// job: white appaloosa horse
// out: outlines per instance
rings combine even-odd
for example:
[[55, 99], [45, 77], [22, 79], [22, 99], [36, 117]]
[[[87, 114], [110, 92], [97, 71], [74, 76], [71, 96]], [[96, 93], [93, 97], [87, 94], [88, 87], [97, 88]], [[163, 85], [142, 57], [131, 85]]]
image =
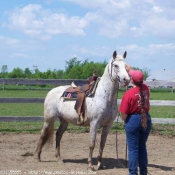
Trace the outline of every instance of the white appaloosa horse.
[[[89, 146], [88, 169], [94, 170], [92, 163], [92, 156], [95, 145], [97, 131], [99, 127], [103, 127], [101, 137], [98, 159], [98, 169], [102, 169], [106, 167], [102, 163], [102, 155], [106, 140], [108, 134], [110, 130], [117, 113], [117, 97], [118, 91], [120, 86], [126, 86], [129, 82], [130, 78], [125, 68], [126, 64], [125, 64], [124, 60], [126, 56], [126, 51], [123, 56], [117, 55], [116, 51], [114, 51], [112, 59], [108, 63], [96, 89], [95, 96], [86, 98], [87, 110], [87, 116], [88, 118], [84, 125], [85, 126], [90, 126], [90, 137]], [[77, 120], [78, 116], [74, 108], [75, 101], [64, 101], [61, 97], [63, 93], [68, 86], [61, 86], [51, 90], [47, 95], [45, 99], [44, 106], [44, 124], [39, 141], [35, 154], [35, 158], [41, 161], [40, 157], [42, 148], [47, 141], [53, 136], [54, 124], [55, 119], [59, 117], [60, 125], [56, 133], [56, 157], [61, 161], [60, 152], [60, 141], [64, 132], [66, 131], [69, 122], [77, 126]]]

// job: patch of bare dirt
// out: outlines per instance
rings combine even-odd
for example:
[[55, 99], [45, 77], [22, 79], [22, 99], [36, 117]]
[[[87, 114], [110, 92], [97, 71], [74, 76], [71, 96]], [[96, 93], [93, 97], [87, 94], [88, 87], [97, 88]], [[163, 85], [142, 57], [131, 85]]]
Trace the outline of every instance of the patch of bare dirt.
[[[87, 172], [87, 159], [89, 152], [88, 144], [89, 138], [89, 133], [68, 133], [66, 132], [63, 136], [61, 143], [61, 155], [64, 163], [58, 163], [54, 155], [55, 153], [55, 141], [54, 146], [48, 149], [44, 147], [41, 156], [42, 162], [38, 162], [35, 160], [33, 155], [37, 145], [39, 137], [39, 134], [6, 134], [0, 133], [0, 174], [27, 174], [71, 174], [97, 174], [104, 175], [102, 174], [111, 175], [128, 175], [128, 170], [125, 166], [126, 162], [125, 158], [126, 148], [125, 134], [118, 134], [118, 154], [119, 158], [117, 160], [116, 149], [116, 137], [115, 133], [109, 134], [104, 151], [103, 156], [103, 162], [108, 168], [104, 170], [100, 170], [93, 172]], [[149, 175], [175, 175], [175, 138], [171, 138], [155, 135], [150, 135], [147, 145], [148, 153], [149, 163], [148, 167]], [[96, 146], [94, 150], [93, 157], [94, 157], [93, 161], [96, 169], [97, 161], [98, 150], [99, 146], [100, 134], [99, 132], [97, 136]]]

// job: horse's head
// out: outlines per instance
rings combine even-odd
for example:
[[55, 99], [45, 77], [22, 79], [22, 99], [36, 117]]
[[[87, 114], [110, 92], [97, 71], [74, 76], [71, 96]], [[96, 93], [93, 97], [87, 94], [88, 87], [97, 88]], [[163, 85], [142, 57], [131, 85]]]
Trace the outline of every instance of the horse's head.
[[124, 52], [123, 56], [119, 55], [118, 56], [116, 51], [114, 51], [113, 56], [113, 57], [110, 62], [108, 66], [109, 66], [109, 73], [112, 81], [117, 82], [119, 83], [119, 87], [123, 86], [127, 86], [129, 84], [130, 78], [126, 69], [126, 65], [125, 60], [127, 53], [125, 50], [125, 54]]

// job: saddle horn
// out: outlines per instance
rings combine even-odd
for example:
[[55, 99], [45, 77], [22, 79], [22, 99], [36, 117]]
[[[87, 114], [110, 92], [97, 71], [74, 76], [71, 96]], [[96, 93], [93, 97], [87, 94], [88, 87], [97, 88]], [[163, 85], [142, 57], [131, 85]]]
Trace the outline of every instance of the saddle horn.
[[117, 56], [117, 52], [115, 50], [113, 53], [113, 58], [114, 60]]
[[127, 54], [126, 50], [123, 55], [124, 60], [125, 59], [127, 55]]

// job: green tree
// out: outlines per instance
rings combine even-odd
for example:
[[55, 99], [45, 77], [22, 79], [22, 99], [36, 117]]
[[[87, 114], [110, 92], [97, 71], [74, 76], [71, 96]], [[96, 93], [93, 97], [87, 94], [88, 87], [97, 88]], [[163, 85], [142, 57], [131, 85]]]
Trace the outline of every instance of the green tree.
[[34, 78], [41, 79], [43, 79], [41, 78], [45, 76], [43, 74], [45, 73], [40, 72], [38, 68], [34, 69]]
[[24, 78], [24, 71], [18, 67], [16, 69], [15, 67], [11, 73], [9, 73], [9, 76], [8, 74], [9, 77], [7, 78]]
[[59, 79], [63, 79], [64, 75], [64, 71], [62, 70], [56, 70], [55, 68], [54, 73], [56, 74], [56, 78]]
[[82, 66], [80, 65], [75, 65], [75, 66], [71, 68], [68, 75], [69, 79], [82, 79]]
[[91, 76], [92, 76], [94, 71], [95, 71], [97, 76], [102, 76], [102, 75], [107, 64], [107, 62], [105, 61], [101, 63], [96, 63], [92, 61], [90, 62], [89, 63], [87, 58], [84, 62], [83, 60], [83, 62], [77, 59], [78, 58], [74, 58], [66, 62], [66, 68], [64, 74], [64, 78], [69, 79], [86, 79]]
[[[70, 79], [74, 76], [75, 72], [74, 73], [72, 69], [74, 69], [74, 71], [75, 71], [77, 67], [78, 70], [80, 65], [81, 65], [81, 61], [79, 60], [77, 60], [79, 59], [75, 57], [73, 58], [68, 61], [66, 61], [65, 71], [64, 74], [64, 78], [69, 79]], [[75, 67], [76, 65], [76, 68]]]
[[0, 78], [5, 78], [8, 73], [8, 69], [7, 65], [3, 65], [1, 69]]
[[144, 80], [146, 80], [151, 74], [150, 75], [150, 70], [146, 68], [142, 69], [142, 71], [144, 75]]
[[29, 68], [25, 68], [24, 73], [24, 78], [32, 78], [32, 73], [30, 69]]
[[86, 64], [83, 64], [82, 67], [83, 67], [82, 70], [82, 78], [85, 79], [88, 77], [92, 76], [94, 71], [95, 71], [97, 76], [102, 76], [103, 73], [106, 66], [106, 64], [102, 63], [95, 63], [92, 61], [90, 62], [86, 62]]

